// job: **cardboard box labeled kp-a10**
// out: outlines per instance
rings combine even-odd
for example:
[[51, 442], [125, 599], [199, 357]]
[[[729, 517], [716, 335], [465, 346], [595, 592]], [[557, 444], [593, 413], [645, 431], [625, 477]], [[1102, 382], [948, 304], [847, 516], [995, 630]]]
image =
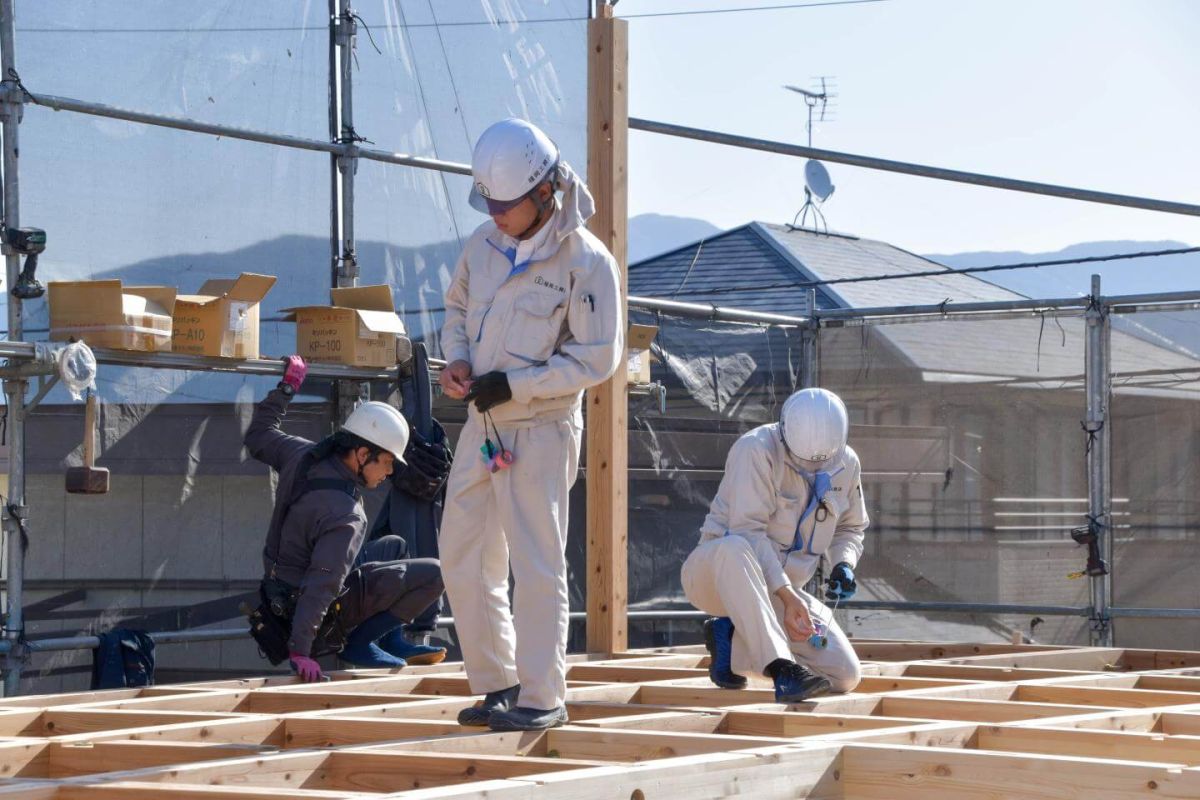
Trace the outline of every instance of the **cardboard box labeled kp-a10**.
[[628, 357], [627, 370], [629, 384], [647, 386], [651, 380], [651, 353], [649, 349], [658, 331], [658, 326], [632, 323], [628, 327], [627, 340], [627, 351]]
[[397, 344], [405, 334], [404, 326], [395, 311], [390, 287], [383, 285], [337, 288], [331, 290], [333, 306], [309, 306], [283, 309], [296, 323], [297, 353], [307, 360], [365, 367], [391, 367], [397, 363]]
[[251, 359], [259, 357], [259, 342], [260, 302], [276, 282], [276, 277], [243, 272], [237, 279], [215, 279], [207, 281], [196, 295], [179, 295], [176, 300], [173, 317], [174, 325], [172, 348], [174, 352], [229, 358]]
[[119, 279], [92, 281], [49, 282], [50, 339], [54, 341], [84, 340], [91, 347], [110, 348], [150, 352], [171, 351], [172, 317], [176, 296], [176, 288], [160, 286], [123, 286]]

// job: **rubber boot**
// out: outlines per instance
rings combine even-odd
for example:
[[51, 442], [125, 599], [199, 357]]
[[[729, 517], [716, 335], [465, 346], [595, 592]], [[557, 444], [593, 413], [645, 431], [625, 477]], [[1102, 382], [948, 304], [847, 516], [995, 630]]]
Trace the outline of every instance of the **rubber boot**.
[[732, 641], [734, 626], [729, 617], [716, 617], [705, 620], [704, 625], [705, 643], [710, 655], [709, 675], [713, 683], [722, 688], [729, 689], [743, 689], [747, 684], [747, 678], [733, 672], [731, 667]]
[[405, 625], [384, 635], [379, 641], [380, 647], [392, 656], [402, 659], [410, 665], [430, 665], [439, 663], [446, 658], [446, 648], [429, 645], [426, 641], [414, 641], [418, 637], [425, 640], [425, 635], [411, 633]]
[[403, 668], [407, 663], [403, 658], [399, 658], [386, 651], [375, 642], [401, 626], [404, 621], [387, 612], [380, 612], [364, 621], [350, 632], [346, 645], [339, 655], [340, 659], [358, 667], [371, 668]]

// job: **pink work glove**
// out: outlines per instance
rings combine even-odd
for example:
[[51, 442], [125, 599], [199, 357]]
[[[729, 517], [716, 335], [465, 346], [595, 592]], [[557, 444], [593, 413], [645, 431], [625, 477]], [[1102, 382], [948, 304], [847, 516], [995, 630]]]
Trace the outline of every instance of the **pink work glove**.
[[289, 655], [289, 662], [292, 668], [304, 683], [319, 682], [323, 677], [319, 664], [313, 658], [292, 651]]
[[297, 355], [292, 355], [284, 359], [286, 366], [282, 382], [287, 384], [298, 393], [305, 379], [308, 369], [303, 359]]

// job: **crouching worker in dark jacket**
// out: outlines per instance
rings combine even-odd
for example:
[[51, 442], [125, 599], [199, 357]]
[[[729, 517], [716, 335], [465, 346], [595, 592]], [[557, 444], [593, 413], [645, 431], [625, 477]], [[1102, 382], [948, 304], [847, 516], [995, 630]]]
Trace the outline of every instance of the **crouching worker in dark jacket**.
[[390, 476], [395, 462], [402, 462], [409, 437], [409, 426], [400, 412], [385, 403], [367, 402], [354, 410], [339, 431], [318, 443], [284, 433], [279, 427], [289, 403], [303, 381], [308, 368], [299, 356], [290, 356], [282, 383], [257, 406], [243, 441], [251, 456], [279, 472], [276, 501], [263, 555], [265, 576], [261, 588], [262, 604], [250, 616], [252, 634], [273, 664], [286, 660], [306, 683], [323, 678], [315, 657], [338, 651], [342, 660], [361, 667], [403, 668], [407, 662], [386, 650], [379, 641], [425, 611], [444, 591], [437, 559], [370, 561], [353, 567], [368, 528], [360, 491], [377, 487]]

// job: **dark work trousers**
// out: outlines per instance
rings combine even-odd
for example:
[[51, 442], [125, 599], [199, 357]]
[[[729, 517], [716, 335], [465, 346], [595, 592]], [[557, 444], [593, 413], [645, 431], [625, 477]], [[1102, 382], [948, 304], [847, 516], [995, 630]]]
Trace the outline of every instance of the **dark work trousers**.
[[409, 623], [437, 601], [444, 590], [439, 561], [435, 559], [416, 559], [402, 560], [385, 557], [397, 553], [397, 542], [401, 548], [404, 541], [398, 537], [385, 536], [364, 546], [344, 584], [345, 592], [341, 599], [341, 622], [347, 632], [379, 612], [385, 611]]

